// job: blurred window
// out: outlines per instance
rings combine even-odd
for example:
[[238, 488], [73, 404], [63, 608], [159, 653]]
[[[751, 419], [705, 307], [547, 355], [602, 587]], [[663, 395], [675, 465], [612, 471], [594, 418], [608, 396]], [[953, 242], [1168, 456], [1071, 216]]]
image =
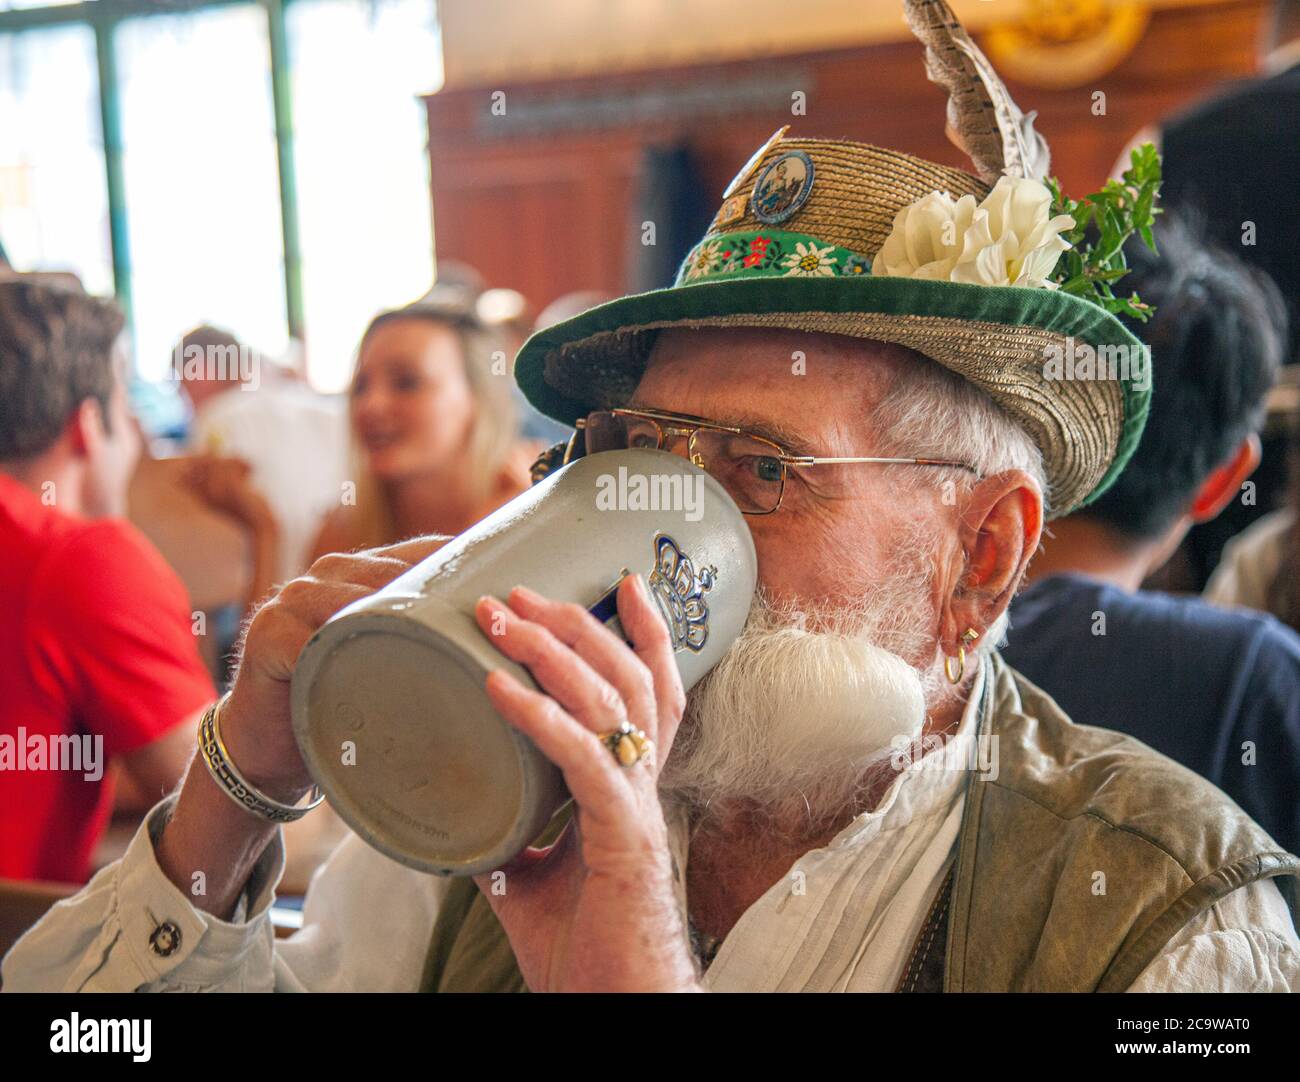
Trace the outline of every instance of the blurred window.
[[[258, 349], [277, 355], [288, 349], [291, 316], [285, 278], [300, 275], [308, 376], [323, 391], [346, 387], [359, 334], [375, 311], [412, 300], [430, 288], [433, 270], [426, 126], [420, 95], [442, 85], [442, 56], [434, 0], [284, 0], [290, 116], [280, 132], [272, 95], [271, 22], [282, 9], [253, 3], [196, 2], [187, 10], [142, 14], [139, 5], [99, 0], [72, 21], [55, 0], [0, 0], [0, 239], [18, 270], [72, 269], [94, 293], [114, 288], [110, 219], [125, 223], [126, 251], [117, 254], [125, 279], [116, 283], [131, 311], [138, 375], [157, 381], [168, 375], [169, 349], [181, 332], [202, 321], [224, 326]], [[117, 118], [121, 136], [122, 205], [110, 204], [101, 113]], [[117, 78], [106, 83], [103, 109], [95, 31], [87, 18], [105, 27]], [[297, 182], [282, 193], [277, 156], [277, 136], [292, 153]], [[285, 221], [298, 227], [301, 263], [285, 275]]]
[[141, 378], [158, 381], [169, 376], [170, 350], [182, 333], [202, 322], [227, 328], [256, 349], [281, 354], [288, 346], [282, 238], [266, 14], [260, 6], [237, 5], [183, 14], [126, 19], [117, 29], [116, 44], [122, 115], [123, 163], [132, 272], [132, 297], [137, 366]]
[[0, 35], [0, 236], [9, 259], [17, 269], [68, 270], [78, 275], [89, 291], [111, 293], [113, 284], [94, 34], [89, 26], [75, 24]]
[[359, 338], [370, 318], [381, 309], [409, 302], [425, 292], [434, 280], [426, 119], [418, 95], [438, 88], [442, 75], [441, 49], [433, 5], [421, 0], [390, 0], [366, 5], [344, 0], [295, 0], [285, 9], [290, 50], [308, 376], [320, 390], [337, 391], [347, 387]]
[[9, 10], [19, 10], [37, 8], [62, 6], [68, 4], [81, 2], [81, 0], [0, 0], [0, 11]]

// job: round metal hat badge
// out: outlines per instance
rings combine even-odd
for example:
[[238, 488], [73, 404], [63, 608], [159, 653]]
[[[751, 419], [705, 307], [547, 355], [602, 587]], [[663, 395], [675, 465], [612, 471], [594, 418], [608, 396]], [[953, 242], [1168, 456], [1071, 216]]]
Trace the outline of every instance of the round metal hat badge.
[[814, 179], [814, 165], [804, 151], [792, 150], [781, 155], [767, 166], [756, 181], [751, 199], [751, 209], [756, 219], [770, 225], [776, 225], [787, 220], [803, 206], [810, 194]]

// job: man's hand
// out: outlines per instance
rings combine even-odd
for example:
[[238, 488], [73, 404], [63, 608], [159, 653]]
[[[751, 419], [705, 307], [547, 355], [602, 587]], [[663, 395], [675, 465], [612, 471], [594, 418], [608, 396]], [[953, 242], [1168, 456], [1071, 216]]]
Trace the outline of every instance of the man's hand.
[[[242, 659], [230, 699], [221, 712], [222, 737], [234, 763], [248, 781], [279, 801], [295, 804], [312, 784], [291, 731], [290, 680], [299, 655], [308, 638], [332, 615], [353, 601], [369, 595], [445, 544], [447, 537], [429, 537], [353, 555], [330, 555], [317, 560], [306, 575], [290, 582], [259, 610], [246, 632]], [[228, 920], [259, 857], [276, 834], [277, 826], [236, 805], [214, 782], [197, 756], [191, 765], [172, 814], [155, 849], [161, 871], [200, 908]], [[205, 888], [201, 894], [192, 893], [196, 873], [202, 871]]]
[[[578, 605], [553, 602], [521, 587], [511, 592], [508, 607], [494, 598], [481, 598], [475, 613], [481, 628], [504, 655], [526, 666], [544, 692], [528, 689], [502, 669], [489, 675], [486, 688], [496, 708], [561, 769], [576, 806], [576, 818], [551, 848], [527, 850], [505, 868], [504, 894], [495, 893], [492, 874], [475, 877], [506, 931], [528, 988], [537, 991], [700, 991], [674, 889], [667, 830], [656, 787], [660, 765], [667, 759], [686, 701], [667, 629], [641, 579], [629, 574], [618, 589], [618, 612], [632, 648]], [[624, 769], [595, 734], [618, 728], [626, 720], [655, 742], [656, 753]]]
[[292, 803], [311, 787], [312, 782], [293, 737], [290, 708], [290, 683], [301, 649], [324, 621], [352, 602], [371, 595], [444, 545], [450, 538], [435, 536], [353, 554], [331, 554], [316, 560], [306, 574], [289, 582], [256, 612], [247, 630], [235, 682], [220, 719], [223, 739], [234, 763], [248, 781], [276, 799]]

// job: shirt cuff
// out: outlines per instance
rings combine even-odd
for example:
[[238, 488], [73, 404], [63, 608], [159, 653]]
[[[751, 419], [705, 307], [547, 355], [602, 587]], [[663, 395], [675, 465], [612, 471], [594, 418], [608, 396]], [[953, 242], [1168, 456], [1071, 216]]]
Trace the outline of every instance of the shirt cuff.
[[116, 904], [122, 937], [138, 968], [151, 980], [163, 979], [197, 954], [231, 968], [237, 967], [256, 943], [271, 931], [269, 913], [284, 867], [283, 832], [279, 828], [255, 864], [231, 920], [226, 921], [195, 907], [186, 895], [161, 871], [154, 848], [172, 813], [176, 799], [175, 794], [164, 799], [147, 814], [121, 861], [117, 873]]

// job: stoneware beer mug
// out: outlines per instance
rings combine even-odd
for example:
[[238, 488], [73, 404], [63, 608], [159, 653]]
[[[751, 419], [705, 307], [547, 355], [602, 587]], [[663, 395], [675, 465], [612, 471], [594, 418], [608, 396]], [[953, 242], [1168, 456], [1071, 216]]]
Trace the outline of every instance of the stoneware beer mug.
[[668, 625], [683, 684], [688, 690], [719, 660], [744, 627], [756, 584], [756, 555], [744, 517], [718, 481], [680, 456], [657, 450], [631, 449], [589, 455], [560, 468], [376, 593], [343, 609], [321, 627], [303, 649], [292, 680], [292, 713], [295, 736], [309, 770], [336, 811], [367, 843], [408, 866], [443, 875], [472, 875], [500, 867], [533, 841], [568, 798], [560, 771], [496, 711], [484, 691], [487, 672], [504, 667], [527, 686], [537, 687], [526, 670], [501, 654], [477, 625], [472, 610], [484, 593], [501, 598], [522, 584], [551, 599], [582, 604], [619, 634], [614, 591], [626, 572], [641, 575]]

